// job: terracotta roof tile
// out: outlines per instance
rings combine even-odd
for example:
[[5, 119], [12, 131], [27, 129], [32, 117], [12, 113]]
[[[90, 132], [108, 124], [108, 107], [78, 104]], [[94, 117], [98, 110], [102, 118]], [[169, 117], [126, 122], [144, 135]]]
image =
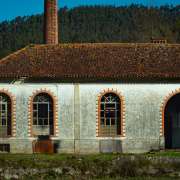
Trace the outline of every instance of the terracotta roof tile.
[[161, 45], [153, 44], [124, 44], [115, 43], [111, 44], [70, 44], [48, 45], [32, 45], [18, 51], [4, 58], [0, 62], [0, 78], [7, 77], [16, 78], [24, 76], [34, 78], [47, 78], [74, 79], [79, 79], [86, 80], [90, 79], [95, 80], [104, 80], [139, 79], [180, 79], [180, 44], [165, 44]]

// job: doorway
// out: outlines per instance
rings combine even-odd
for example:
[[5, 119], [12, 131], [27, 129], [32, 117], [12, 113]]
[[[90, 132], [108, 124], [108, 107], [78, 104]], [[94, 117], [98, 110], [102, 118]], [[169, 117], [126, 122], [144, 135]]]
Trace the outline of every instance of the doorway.
[[180, 149], [180, 93], [179, 93], [170, 98], [166, 105], [164, 113], [164, 126], [165, 144], [165, 148], [168, 149]]

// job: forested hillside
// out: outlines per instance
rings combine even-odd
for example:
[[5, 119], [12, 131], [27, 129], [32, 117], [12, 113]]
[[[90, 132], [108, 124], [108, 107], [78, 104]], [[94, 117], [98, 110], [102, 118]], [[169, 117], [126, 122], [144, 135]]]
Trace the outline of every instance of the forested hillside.
[[[71, 9], [65, 8], [59, 10], [60, 41], [69, 43], [74, 42], [150, 42], [151, 37], [160, 38], [165, 37], [171, 43], [180, 43], [180, 6], [173, 7], [171, 6], [164, 6], [157, 8], [149, 8], [137, 5], [132, 5], [127, 7], [99, 6], [84, 6]], [[5, 21], [0, 24], [0, 57], [4, 57], [6, 55], [31, 43], [43, 43], [43, 15], [33, 15], [35, 16], [19, 17], [11, 21]]]

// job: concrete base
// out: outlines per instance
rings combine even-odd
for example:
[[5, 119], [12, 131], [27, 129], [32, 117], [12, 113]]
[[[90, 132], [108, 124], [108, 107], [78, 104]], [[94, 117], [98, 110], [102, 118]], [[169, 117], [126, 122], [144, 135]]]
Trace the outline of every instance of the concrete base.
[[[71, 153], [84, 154], [103, 153], [110, 153], [114, 152], [123, 153], [143, 153], [148, 152], [154, 150], [159, 150], [163, 149], [163, 140], [162, 138], [158, 139], [142, 139], [138, 138], [140, 139], [125, 139], [121, 140], [115, 139], [101, 139], [73, 140], [53, 140], [55, 149], [57, 153]], [[10, 138], [8, 139], [0, 139], [0, 144], [10, 144], [10, 153], [33, 153], [32, 146], [32, 141], [34, 140], [26, 139], [14, 139]]]
[[160, 150], [160, 140], [158, 139], [144, 139], [138, 138], [136, 139], [127, 139], [122, 142], [122, 152], [125, 153], [144, 153], [156, 150]]

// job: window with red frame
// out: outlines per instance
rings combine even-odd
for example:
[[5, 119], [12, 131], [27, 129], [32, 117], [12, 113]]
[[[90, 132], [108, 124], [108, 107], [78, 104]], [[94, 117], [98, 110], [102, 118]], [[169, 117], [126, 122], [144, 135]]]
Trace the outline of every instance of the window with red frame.
[[11, 117], [11, 100], [9, 96], [4, 93], [0, 93], [0, 137], [4, 137], [12, 135], [11, 134], [11, 120], [12, 122]]
[[121, 135], [121, 114], [120, 110], [121, 108], [121, 104], [119, 96], [114, 93], [107, 93], [101, 97], [100, 104], [100, 114], [99, 131], [99, 135], [105, 137], [111, 137], [119, 135]]

